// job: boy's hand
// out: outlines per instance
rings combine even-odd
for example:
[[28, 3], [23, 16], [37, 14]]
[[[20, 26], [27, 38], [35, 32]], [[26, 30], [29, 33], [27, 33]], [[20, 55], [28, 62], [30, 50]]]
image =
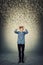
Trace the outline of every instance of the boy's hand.
[[26, 28], [25, 30], [27, 30]]
[[27, 29], [24, 29], [25, 32]]
[[19, 29], [16, 29], [16, 31], [19, 31]]
[[17, 30], [17, 29], [16, 28], [16, 30]]

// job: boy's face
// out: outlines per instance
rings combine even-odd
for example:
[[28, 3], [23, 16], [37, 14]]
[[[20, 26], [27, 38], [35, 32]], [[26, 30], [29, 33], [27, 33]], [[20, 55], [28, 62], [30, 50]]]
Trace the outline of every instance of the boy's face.
[[20, 31], [22, 32], [24, 29], [24, 27], [19, 28]]

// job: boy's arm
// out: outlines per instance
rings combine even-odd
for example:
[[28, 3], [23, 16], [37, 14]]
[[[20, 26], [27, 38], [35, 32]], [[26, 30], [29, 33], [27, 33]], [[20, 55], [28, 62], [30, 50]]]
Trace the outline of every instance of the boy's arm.
[[26, 34], [28, 34], [28, 30], [26, 28], [24, 32]]
[[17, 32], [17, 28], [14, 32], [18, 34], [19, 32], [18, 30]]

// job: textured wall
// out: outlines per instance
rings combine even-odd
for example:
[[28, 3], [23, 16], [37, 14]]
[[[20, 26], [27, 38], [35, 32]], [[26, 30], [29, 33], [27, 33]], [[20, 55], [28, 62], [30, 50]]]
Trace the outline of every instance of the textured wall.
[[35, 49], [33, 48], [36, 48], [40, 39], [41, 23], [40, 25], [41, 17], [43, 15], [42, 2], [43, 1], [35, 0], [1, 0], [1, 24], [3, 37], [4, 39], [3, 38], [4, 44], [3, 42], [1, 48], [2, 46], [4, 50], [4, 48], [9, 50], [9, 49], [13, 51], [16, 51], [17, 49], [17, 35], [14, 34], [14, 30], [20, 26], [18, 25], [23, 25], [24, 27], [28, 29], [29, 33], [28, 36], [27, 34], [25, 40], [26, 38], [26, 51], [30, 51]]

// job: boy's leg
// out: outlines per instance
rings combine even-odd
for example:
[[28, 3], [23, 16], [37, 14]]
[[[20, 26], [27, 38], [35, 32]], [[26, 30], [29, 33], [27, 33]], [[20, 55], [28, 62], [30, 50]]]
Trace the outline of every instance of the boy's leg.
[[25, 44], [23, 44], [22, 47], [22, 62], [24, 62], [24, 52]]
[[18, 44], [18, 48], [19, 56], [19, 62], [21, 62], [21, 46], [22, 45]]

